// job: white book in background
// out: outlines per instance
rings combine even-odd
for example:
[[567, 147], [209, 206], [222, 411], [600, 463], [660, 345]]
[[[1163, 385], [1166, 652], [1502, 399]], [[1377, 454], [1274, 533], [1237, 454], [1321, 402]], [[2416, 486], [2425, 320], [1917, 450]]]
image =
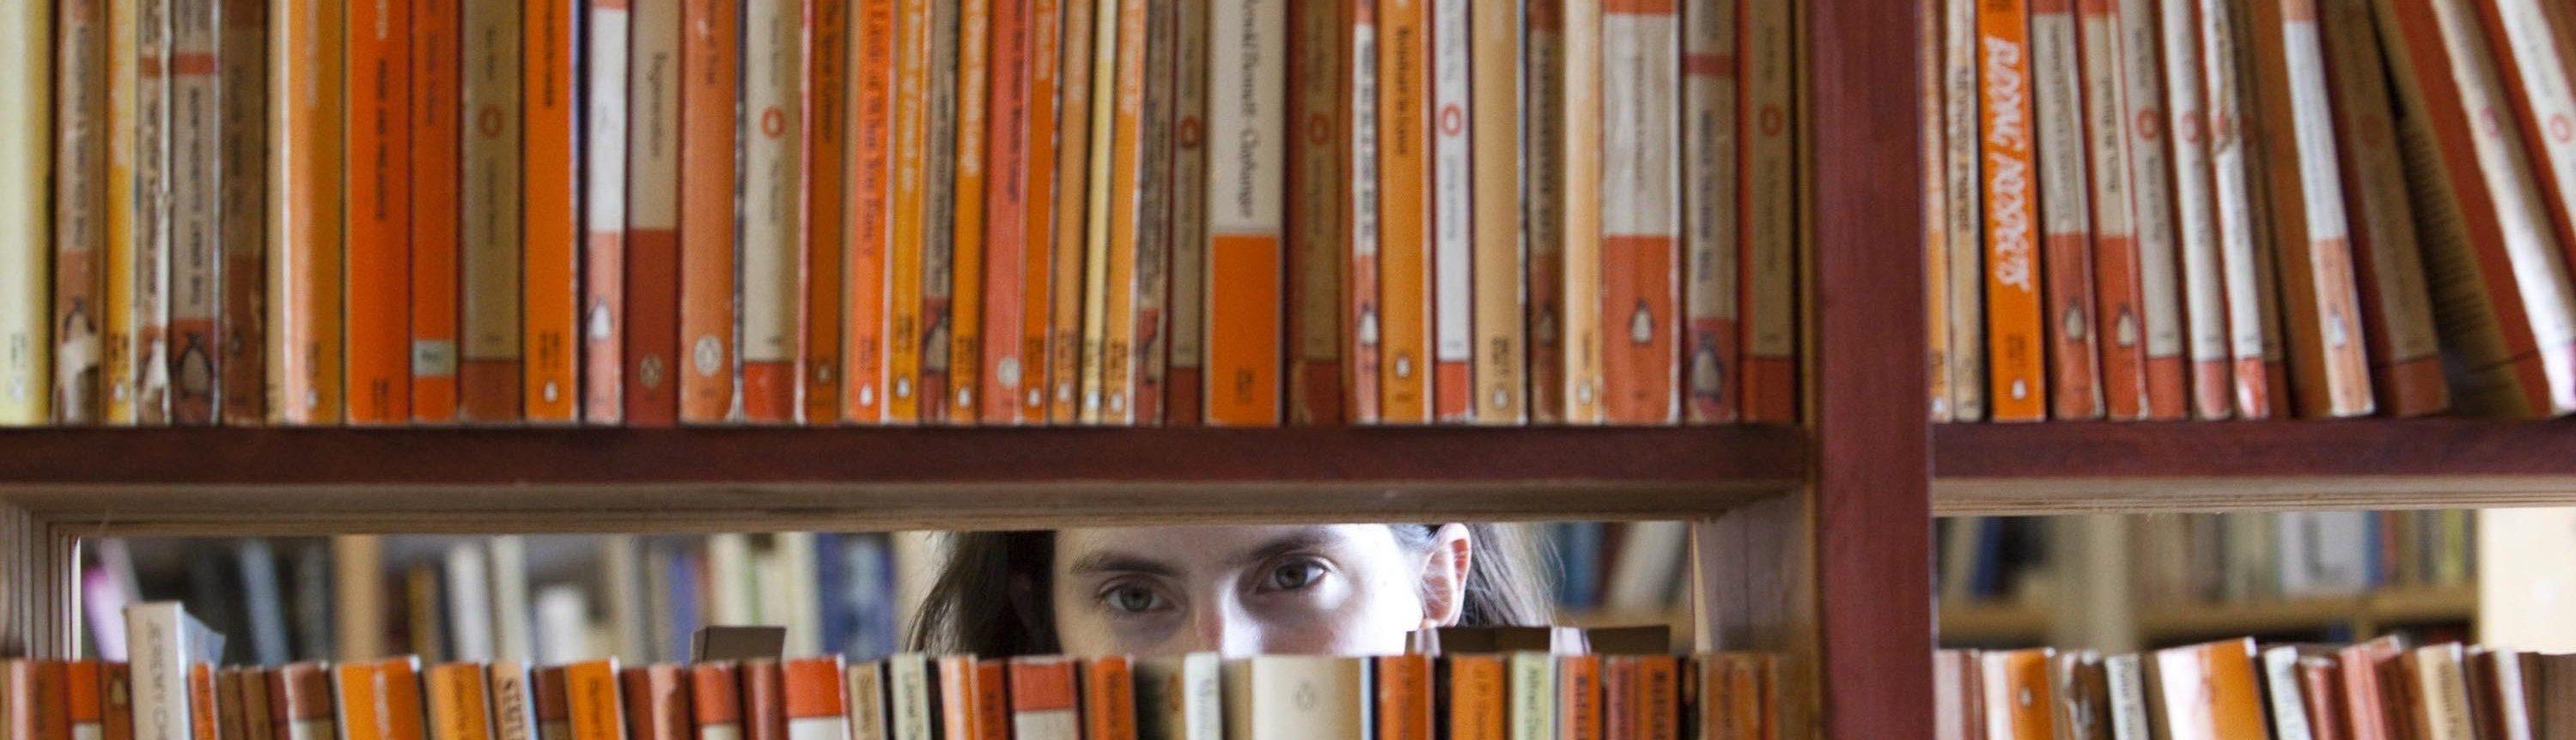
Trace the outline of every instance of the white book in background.
[[2345, 511], [2341, 512], [2285, 512], [2277, 515], [2278, 521], [2282, 591], [2284, 596], [2351, 595], [2370, 589], [2376, 547], [2370, 512]]
[[[1224, 737], [1233, 740], [1365, 740], [1371, 737], [1371, 693], [1368, 658], [1271, 655], [1227, 661], [1224, 666]], [[1195, 734], [1163, 736], [1185, 740], [1213, 740], [1220, 736]]]
[[552, 585], [539, 590], [535, 595], [536, 662], [541, 665], [562, 665], [592, 658], [590, 627], [588, 623], [589, 597], [580, 587], [571, 585]]
[[2135, 653], [2105, 657], [2104, 666], [2109, 704], [2107, 708], [2112, 740], [2155, 740], [2149, 721], [2144, 671], [2141, 657]]
[[602, 580], [606, 595], [609, 632], [612, 636], [615, 657], [626, 664], [635, 665], [648, 662], [646, 650], [649, 637], [646, 621], [645, 588], [643, 581], [642, 550], [639, 538], [634, 535], [611, 535], [600, 538], [598, 551]]
[[245, 606], [252, 656], [257, 665], [280, 666], [290, 662], [292, 646], [288, 637], [286, 609], [275, 552], [267, 540], [258, 538], [236, 540], [235, 554], [242, 589], [241, 600]]
[[2264, 650], [2261, 655], [2261, 666], [2265, 688], [2264, 693], [2274, 733], [2273, 740], [2313, 740], [2313, 734], [2299, 685], [2297, 664], [2300, 657], [2299, 648], [2292, 646], [2276, 646]]
[[888, 657], [884, 662], [886, 670], [889, 723], [894, 740], [934, 740], [937, 713], [934, 709], [935, 689], [931, 681], [928, 656], [918, 653], [901, 653]]
[[449, 648], [454, 660], [486, 664], [494, 659], [490, 570], [482, 541], [470, 539], [452, 544], [444, 552]]
[[752, 584], [752, 620], [749, 624], [777, 626], [783, 627], [792, 614], [787, 576], [776, 539], [764, 544], [756, 542], [749, 558], [749, 570], [747, 581]]
[[756, 624], [758, 613], [755, 584], [751, 582], [752, 555], [749, 535], [728, 533], [709, 536], [706, 541], [705, 581], [708, 588], [708, 625], [735, 626]]
[[531, 612], [524, 539], [518, 536], [498, 536], [490, 539], [490, 584], [493, 658], [499, 661], [526, 661], [534, 657], [530, 647], [532, 636], [530, 620]]
[[1687, 548], [1688, 528], [1684, 522], [1661, 521], [1628, 524], [1619, 541], [1618, 551], [1609, 571], [1611, 581], [1606, 584], [1603, 606], [1609, 609], [1630, 612], [1659, 609], [1666, 605], [1673, 592], [1671, 588]]
[[773, 547], [777, 554], [772, 568], [780, 579], [781, 611], [767, 615], [771, 623], [786, 626], [785, 655], [811, 655], [823, 652], [821, 631], [822, 611], [817, 558], [816, 534], [808, 532], [774, 534]]
[[849, 720], [849, 740], [890, 740], [890, 729], [887, 713], [886, 677], [884, 660], [849, 664], [844, 672], [846, 706]]
[[1508, 723], [1511, 740], [1553, 740], [1556, 726], [1556, 657], [1546, 652], [1524, 651], [1511, 654], [1508, 660], [1510, 705]]
[[82, 602], [94, 642], [95, 656], [102, 661], [123, 662], [128, 660], [124, 614], [123, 610], [129, 603], [115, 586], [112, 578], [101, 568], [93, 567], [84, 571], [82, 578]]
[[125, 612], [127, 638], [130, 651], [130, 686], [134, 740], [189, 740], [192, 734], [187, 673], [193, 663], [219, 663], [224, 639], [187, 614], [180, 602], [162, 601], [130, 605]]

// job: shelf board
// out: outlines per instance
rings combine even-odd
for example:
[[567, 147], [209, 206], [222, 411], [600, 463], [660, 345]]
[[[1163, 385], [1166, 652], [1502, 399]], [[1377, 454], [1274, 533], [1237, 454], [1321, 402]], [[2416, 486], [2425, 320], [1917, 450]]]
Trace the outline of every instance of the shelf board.
[[2576, 502], [2576, 422], [2436, 418], [2237, 422], [2055, 422], [2035, 424], [1945, 424], [1935, 425], [1933, 503], [1937, 514], [2050, 514], [2113, 511], [2204, 511], [2280, 509], [2442, 508], [2540, 505]]
[[[2196, 603], [2149, 608], [2138, 615], [2138, 631], [2143, 642], [2151, 645], [2189, 639], [2314, 630], [2337, 625], [2352, 625], [2373, 631], [2395, 625], [2474, 621], [2478, 597], [2473, 587], [2392, 588], [2353, 596], [2291, 598], [2219, 603]], [[2051, 617], [2044, 605], [2017, 603], [1973, 603], [1943, 606], [1940, 611], [1940, 635], [1944, 642], [1958, 644], [2043, 643], [2048, 639]]]
[[1077, 523], [1400, 520], [1418, 517], [1638, 519], [1712, 514], [1745, 499], [1793, 490], [1804, 481], [1809, 447], [1801, 430], [1777, 425], [1673, 428], [895, 429], [696, 428], [666, 429], [56, 429], [0, 432], [0, 500], [54, 522], [98, 527], [101, 533], [198, 533], [776, 530], [1052, 526]]

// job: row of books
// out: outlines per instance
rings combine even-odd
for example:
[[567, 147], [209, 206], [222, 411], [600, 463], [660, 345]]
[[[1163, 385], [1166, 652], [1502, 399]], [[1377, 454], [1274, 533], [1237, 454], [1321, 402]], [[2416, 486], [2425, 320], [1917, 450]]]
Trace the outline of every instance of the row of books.
[[1935, 661], [1936, 737], [1942, 740], [2048, 740], [2052, 738], [2101, 738], [2107, 740], [2395, 740], [2555, 740], [2576, 737], [2576, 656], [2448, 643], [2415, 645], [2391, 636], [2344, 646], [2289, 644], [2258, 647], [2253, 639], [2237, 639], [2108, 657], [2091, 650], [1940, 651]]
[[1938, 0], [1925, 13], [1922, 102], [1934, 419], [1966, 421], [2255, 419], [2425, 415], [2452, 411], [2523, 418], [2576, 412], [2576, 144], [2567, 121], [2576, 120], [2576, 8], [2545, 0]]
[[[130, 607], [128, 628], [138, 651], [127, 661], [0, 660], [0, 720], [30, 740], [105, 738], [472, 740], [537, 737], [607, 740], [725, 737], [931, 740], [935, 738], [1279, 740], [1681, 740], [1685, 738], [1794, 738], [1811, 725], [1792, 662], [1772, 654], [1744, 652], [1678, 656], [1655, 650], [1604, 654], [1554, 639], [1557, 650], [1467, 650], [1375, 657], [1263, 656], [1223, 659], [1212, 653], [1143, 658], [900, 654], [854, 663], [837, 656], [781, 659], [773, 646], [706, 639], [694, 661], [636, 665], [603, 658], [538, 667], [511, 661], [425, 664], [417, 657], [224, 669], [207, 655], [222, 640], [171, 602]], [[1507, 628], [1483, 632], [1564, 633], [1560, 628]]]
[[1469, 0], [1188, 2], [1180, 0], [425, 0], [349, 5], [333, 0], [63, 0], [12, 4], [0, 40], [0, 337], [0, 423], [23, 425], [749, 424], [1176, 425], [1794, 422], [1797, 212], [1790, 1]]
[[788, 653], [880, 657], [896, 651], [902, 618], [911, 611], [896, 576], [925, 577], [928, 568], [898, 569], [896, 558], [920, 559], [920, 535], [781, 533], [713, 536], [349, 537], [272, 540], [100, 540], [83, 549], [94, 554], [84, 568], [83, 599], [91, 654], [113, 661], [127, 658], [123, 607], [152, 599], [184, 599], [191, 612], [233, 639], [222, 656], [223, 662], [274, 665], [301, 660], [408, 653], [430, 662], [514, 660], [562, 662], [589, 656], [613, 656], [631, 663], [685, 659], [694, 631], [714, 624], [782, 624]]
[[[2126, 545], [2136, 598], [2143, 603], [2184, 604], [2349, 596], [2385, 589], [2439, 590], [2471, 587], [2476, 578], [2476, 515], [2464, 510], [2368, 512], [2257, 512], [2214, 514], [2148, 514], [2125, 518]], [[2063, 529], [2075, 520], [2060, 518], [1960, 517], [1937, 521], [1939, 583], [1943, 598], [1954, 603], [2031, 599], [2038, 593], [2024, 580], [2045, 577], [2081, 534]]]

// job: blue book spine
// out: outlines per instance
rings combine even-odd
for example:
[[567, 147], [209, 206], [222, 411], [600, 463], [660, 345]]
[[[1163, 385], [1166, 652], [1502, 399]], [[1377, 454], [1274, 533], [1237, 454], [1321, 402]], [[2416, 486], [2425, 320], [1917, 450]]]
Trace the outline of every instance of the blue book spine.
[[701, 590], [703, 566], [702, 555], [694, 548], [674, 548], [669, 554], [671, 626], [671, 656], [689, 656], [693, 655], [692, 642], [703, 623], [701, 612], [703, 605]]

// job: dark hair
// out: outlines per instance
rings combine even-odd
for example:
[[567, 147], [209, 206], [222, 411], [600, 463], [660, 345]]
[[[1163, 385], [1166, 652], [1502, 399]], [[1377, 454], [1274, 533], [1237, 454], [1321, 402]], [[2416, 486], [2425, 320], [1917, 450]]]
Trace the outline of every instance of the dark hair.
[[[947, 561], [914, 618], [907, 641], [908, 649], [936, 653], [965, 653], [997, 657], [1060, 652], [1050, 600], [1054, 532], [1036, 531], [958, 533], [950, 536]], [[1464, 626], [1543, 625], [1552, 622], [1551, 574], [1544, 541], [1528, 534], [1522, 524], [1466, 524], [1473, 542], [1459, 623]], [[1398, 543], [1409, 552], [1429, 552], [1440, 525], [1390, 524]]]

